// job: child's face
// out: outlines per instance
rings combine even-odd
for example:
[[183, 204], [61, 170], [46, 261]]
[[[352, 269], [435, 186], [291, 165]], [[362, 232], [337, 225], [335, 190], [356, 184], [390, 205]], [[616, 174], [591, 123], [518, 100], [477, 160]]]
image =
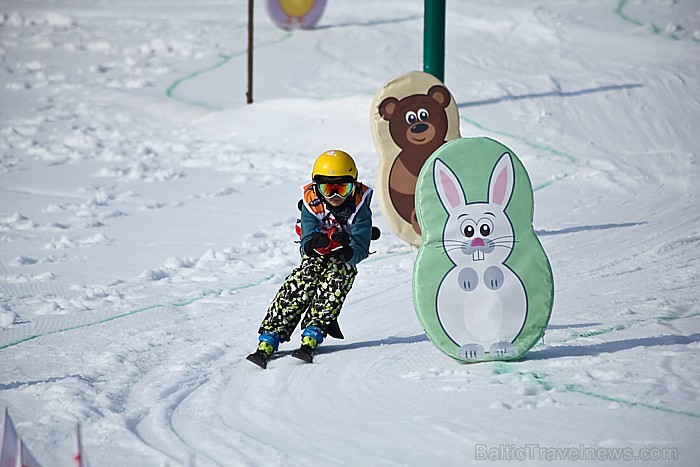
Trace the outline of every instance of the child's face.
[[341, 205], [347, 198], [343, 198], [339, 196], [333, 196], [329, 198], [325, 198], [328, 203], [334, 207], [337, 207]]

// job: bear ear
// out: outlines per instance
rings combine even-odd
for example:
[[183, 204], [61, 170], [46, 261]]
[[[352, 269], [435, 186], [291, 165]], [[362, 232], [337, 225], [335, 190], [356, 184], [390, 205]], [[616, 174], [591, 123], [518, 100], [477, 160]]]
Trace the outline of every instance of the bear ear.
[[397, 105], [399, 101], [394, 97], [388, 97], [381, 102], [379, 106], [379, 112], [383, 119], [388, 121], [392, 119], [397, 109]]
[[433, 85], [428, 91], [428, 96], [439, 104], [442, 108], [446, 108], [450, 104], [451, 100], [451, 96], [448, 90], [444, 86], [440, 85]]

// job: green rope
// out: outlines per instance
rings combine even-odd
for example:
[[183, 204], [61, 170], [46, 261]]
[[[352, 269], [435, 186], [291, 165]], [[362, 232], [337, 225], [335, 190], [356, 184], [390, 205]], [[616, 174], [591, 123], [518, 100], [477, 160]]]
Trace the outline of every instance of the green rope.
[[[219, 295], [224, 291], [219, 289], [204, 292], [195, 297], [172, 303], [166, 304], [157, 304], [119, 314], [94, 322], [70, 327], [39, 334], [32, 335], [14, 342], [0, 346], [1, 350], [42, 337], [65, 332], [94, 326], [137, 314], [157, 308], [162, 308], [169, 305], [176, 307], [182, 307], [190, 305], [207, 297]], [[236, 287], [229, 289], [229, 292], [241, 290], [259, 285], [271, 279], [275, 274], [269, 274], [269, 275], [255, 282]]]
[[[210, 104], [206, 102], [189, 99], [176, 95], [177, 88], [184, 83], [198, 77], [203, 74], [216, 70], [224, 66], [234, 58], [242, 56], [247, 53], [247, 49], [245, 49], [230, 55], [221, 55], [221, 60], [214, 64], [192, 72], [183, 77], [177, 79], [167, 88], [165, 92], [168, 97], [181, 102], [202, 107], [208, 110], [222, 110], [223, 107]], [[254, 47], [254, 50], [276, 44], [284, 41], [292, 37], [292, 32], [287, 32], [279, 38], [262, 43]]]
[[659, 404], [655, 404], [637, 401], [625, 398], [603, 394], [585, 389], [578, 385], [574, 384], [557, 385], [542, 375], [534, 371], [521, 371], [513, 368], [513, 364], [496, 363], [493, 370], [495, 374], [513, 374], [522, 380], [529, 379], [534, 381], [548, 391], [556, 389], [556, 390], [567, 393], [574, 393], [610, 402], [620, 403], [632, 407], [638, 407], [695, 418], [700, 418], [700, 413], [682, 409], [675, 409]]
[[[579, 164], [579, 159], [572, 155], [545, 144], [538, 143], [521, 136], [507, 132], [490, 128], [476, 121], [460, 115], [460, 119], [467, 122], [478, 129], [503, 136], [509, 137], [535, 149], [550, 153], [562, 158], [567, 162], [571, 164]], [[571, 172], [566, 172], [553, 180], [549, 180], [541, 183], [533, 187], [533, 191], [538, 191], [551, 185], [555, 182], [568, 177], [571, 176]]]
[[221, 55], [222, 60], [214, 65], [195, 71], [185, 76], [174, 81], [166, 90], [166, 95], [171, 98], [181, 102], [196, 105], [211, 110], [219, 110], [222, 108], [204, 102], [183, 98], [175, 95], [175, 90], [183, 83], [193, 79], [205, 73], [218, 69], [230, 61], [235, 56], [231, 55]]
[[618, 324], [607, 328], [599, 329], [577, 333], [573, 333], [570, 337], [558, 342], [561, 343], [571, 341], [571, 340], [583, 337], [591, 337], [603, 335], [619, 331], [625, 330], [652, 322], [659, 323], [691, 318], [700, 316], [700, 312], [696, 312], [688, 315], [678, 316], [669, 316], [653, 317], [646, 319], [641, 319], [630, 322]]
[[[615, 13], [623, 20], [636, 26], [643, 27], [650, 27], [654, 34], [670, 38], [674, 40], [679, 41], [683, 39], [683, 36], [673, 33], [666, 33], [656, 25], [652, 23], [645, 23], [637, 19], [631, 17], [624, 12], [624, 8], [627, 6], [628, 0], [620, 0], [615, 9]], [[697, 43], [700, 43], [700, 38], [696, 38], [691, 36], [690, 39]]]

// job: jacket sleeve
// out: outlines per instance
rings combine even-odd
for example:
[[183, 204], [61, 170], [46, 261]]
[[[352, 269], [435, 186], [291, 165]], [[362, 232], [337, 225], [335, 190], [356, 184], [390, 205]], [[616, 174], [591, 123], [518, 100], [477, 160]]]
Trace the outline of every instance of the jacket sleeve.
[[315, 215], [314, 215], [304, 206], [302, 206], [301, 213], [301, 230], [302, 232], [300, 244], [300, 250], [302, 254], [305, 254], [305, 246], [309, 241], [318, 228], [319, 222]]
[[360, 208], [350, 228], [351, 232], [351, 239], [350, 246], [353, 251], [353, 256], [347, 263], [351, 265], [356, 265], [361, 261], [368, 257], [371, 238], [372, 226], [372, 213], [369, 205], [371, 199], [367, 199], [365, 203]]

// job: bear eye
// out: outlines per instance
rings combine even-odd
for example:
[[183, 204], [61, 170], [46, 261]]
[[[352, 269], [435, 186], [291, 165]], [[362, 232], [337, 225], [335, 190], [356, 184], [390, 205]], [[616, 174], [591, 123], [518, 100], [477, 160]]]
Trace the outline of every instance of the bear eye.
[[429, 116], [429, 112], [425, 109], [419, 109], [417, 113], [418, 118], [420, 121], [424, 121], [428, 120]]
[[410, 111], [406, 113], [405, 118], [407, 123], [411, 125], [412, 125], [418, 121], [418, 117], [415, 111]]

